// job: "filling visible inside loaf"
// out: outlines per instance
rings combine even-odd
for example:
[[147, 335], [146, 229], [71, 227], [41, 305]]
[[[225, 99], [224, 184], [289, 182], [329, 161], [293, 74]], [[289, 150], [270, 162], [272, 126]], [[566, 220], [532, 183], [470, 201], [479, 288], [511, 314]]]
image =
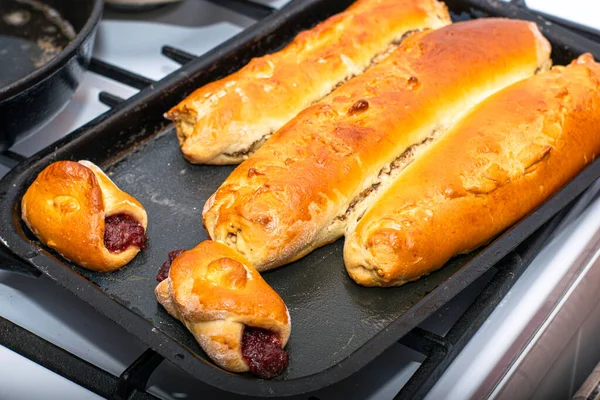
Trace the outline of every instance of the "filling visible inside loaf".
[[281, 374], [287, 368], [288, 362], [288, 354], [282, 347], [281, 342], [277, 334], [268, 330], [246, 326], [244, 332], [242, 342], [242, 354], [252, 373], [262, 378], [269, 379]]
[[[425, 140], [420, 143], [410, 146], [392, 162], [384, 166], [369, 186], [352, 199], [344, 213], [335, 217], [332, 224], [349, 223], [357, 223], [364, 215], [368, 207], [369, 200], [375, 197], [374, 194], [381, 191], [391, 185], [402, 171], [420, 154], [425, 151], [447, 131], [448, 127], [437, 126]], [[535, 74], [546, 71], [551, 67], [552, 61], [548, 60], [534, 71]]]
[[[412, 30], [406, 32], [398, 39], [392, 41], [385, 50], [375, 55], [367, 66], [361, 70], [359, 74], [351, 74], [346, 77], [333, 86], [332, 89], [323, 96], [313, 101], [310, 105], [312, 105], [318, 102], [355, 77], [363, 73], [381, 62], [395, 51], [406, 38], [413, 34], [423, 30]], [[270, 132], [254, 142], [247, 148], [233, 153], [224, 153], [225, 156], [237, 159], [241, 158], [245, 159], [259, 148], [271, 137], [274, 132]]]
[[369, 65], [363, 72], [372, 67], [376, 65], [382, 61], [394, 52], [400, 45], [403, 41], [413, 34], [423, 31], [419, 29], [417, 30], [413, 30], [405, 32], [399, 39], [392, 41], [384, 51], [374, 56], [371, 60]]
[[233, 158], [246, 158], [260, 148], [271, 136], [274, 132], [270, 132], [251, 144], [248, 148], [236, 152], [230, 153], [224, 153], [225, 156]]
[[[384, 51], [375, 55], [371, 60], [366, 68], [363, 68], [359, 74], [353, 74], [349, 75], [345, 78], [339, 81], [323, 98], [335, 91], [335, 90], [339, 88], [352, 79], [367, 71], [369, 69], [375, 66], [381, 62], [395, 51], [406, 38], [415, 33], [422, 30], [411, 30], [413, 31], [408, 31], [399, 39], [392, 41]], [[319, 102], [322, 98], [316, 100], [311, 103], [311, 105]]]
[[144, 251], [147, 239], [143, 226], [137, 222], [134, 218], [126, 214], [117, 214], [105, 218], [104, 242], [105, 246], [110, 252], [119, 253], [134, 245]]
[[164, 263], [162, 264], [161, 268], [160, 268], [156, 278], [158, 282], [161, 282], [167, 278], [169, 274], [172, 263], [175, 259], [185, 251], [185, 249], [177, 249], [179, 250], [175, 250], [168, 253], [168, 260]]
[[359, 221], [367, 210], [368, 205], [366, 200], [374, 197], [375, 193], [392, 184], [398, 175], [409, 165], [415, 160], [418, 155], [425, 151], [438, 139], [442, 136], [443, 129], [438, 128], [433, 130], [429, 136], [422, 142], [409, 147], [393, 161], [380, 169], [372, 184], [362, 191], [355, 197], [351, 201], [343, 214], [336, 216], [333, 223], [344, 223], [348, 222], [353, 223]]

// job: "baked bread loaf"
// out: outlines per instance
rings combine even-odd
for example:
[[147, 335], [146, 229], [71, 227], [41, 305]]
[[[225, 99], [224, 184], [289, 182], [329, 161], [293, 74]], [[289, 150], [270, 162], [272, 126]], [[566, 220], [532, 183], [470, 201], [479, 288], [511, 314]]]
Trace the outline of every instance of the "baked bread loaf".
[[446, 7], [436, 0], [358, 0], [346, 11], [332, 17], [310, 30], [301, 33], [281, 51], [254, 59], [239, 71], [225, 78], [198, 89], [167, 113], [166, 117], [174, 121], [181, 149], [186, 159], [194, 163], [223, 164], [237, 164], [262, 145], [270, 136], [303, 109], [327, 95], [338, 85], [362, 72], [386, 56], [410, 32], [437, 28], [451, 23]]
[[369, 286], [393, 286], [415, 280], [441, 267], [454, 255], [468, 252], [486, 243], [530, 212], [571, 179], [600, 153], [600, 64], [595, 63], [590, 55], [586, 53], [567, 67], [556, 67], [549, 71], [513, 85], [487, 99], [474, 109], [424, 155], [409, 166], [370, 209], [345, 239], [344, 257], [348, 273], [358, 283]]
[[392, 182], [398, 172], [447, 130], [469, 109], [492, 93], [528, 76], [549, 64], [550, 47], [532, 22], [499, 19], [482, 19], [451, 25], [429, 33], [415, 33], [385, 60], [362, 75], [350, 81], [316, 104], [306, 109], [275, 134], [266, 144], [235, 170], [205, 205], [203, 212], [204, 224], [211, 239], [227, 244], [241, 253], [260, 271], [268, 270], [299, 258], [313, 250], [342, 236], [349, 221], [358, 219], [365, 211], [374, 194]]
[[47, 246], [54, 249], [67, 259], [88, 269], [106, 272], [121, 268], [134, 258], [146, 243], [147, 214], [142, 205], [133, 197], [119, 189], [104, 173], [100, 168], [88, 161], [58, 161], [45, 168], [37, 177], [23, 196], [21, 204], [21, 215], [28, 228]]
[[233, 372], [243, 372], [250, 371], [263, 378], [271, 378], [282, 372], [287, 365], [287, 354], [282, 350], [288, 340], [291, 328], [289, 314], [284, 303], [278, 295], [244, 257], [225, 245], [211, 241], [204, 241], [193, 249], [182, 253], [173, 260], [167, 278], [156, 287], [155, 293], [158, 300], [172, 316], [181, 321], [194, 336], [203, 349], [218, 366]]

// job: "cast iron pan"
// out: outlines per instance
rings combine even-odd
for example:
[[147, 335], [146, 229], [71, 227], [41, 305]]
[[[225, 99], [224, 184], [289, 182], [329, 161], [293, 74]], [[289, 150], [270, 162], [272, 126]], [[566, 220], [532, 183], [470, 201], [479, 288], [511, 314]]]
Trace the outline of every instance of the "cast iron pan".
[[18, 139], [38, 129], [52, 118], [68, 103], [78, 86], [89, 63], [96, 31], [102, 12], [103, 0], [44, 0], [43, 3], [36, 0], [1, 0], [0, 5], [0, 151], [4, 151]]

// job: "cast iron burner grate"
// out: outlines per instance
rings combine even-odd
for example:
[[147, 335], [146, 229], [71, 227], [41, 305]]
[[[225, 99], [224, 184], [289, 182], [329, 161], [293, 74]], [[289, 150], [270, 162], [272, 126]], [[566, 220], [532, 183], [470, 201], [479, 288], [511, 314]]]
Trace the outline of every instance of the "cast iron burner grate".
[[[398, 340], [400, 344], [421, 353], [425, 358], [421, 365], [404, 386], [398, 389], [396, 399], [422, 399], [429, 391], [510, 289], [514, 283], [556, 231], [560, 223], [564, 224], [567, 211], [572, 211], [574, 204], [583, 209], [598, 196], [588, 191], [584, 193], [570, 205], [548, 222], [526, 241], [489, 271], [488, 283], [447, 333], [442, 336], [419, 327]], [[64, 350], [5, 319], [0, 316], [0, 344], [93, 392], [112, 400], [133, 399], [156, 399], [146, 391], [148, 382], [152, 374], [164, 359], [151, 349], [147, 350], [117, 377]], [[155, 83], [155, 81], [97, 59], [92, 58], [89, 71], [141, 90]], [[262, 19], [276, 10], [272, 7], [251, 1], [239, 0], [208, 0], [256, 20]], [[0, 264], [3, 269], [38, 278], [42, 273], [12, 255], [4, 246], [0, 245]], [[544, 14], [544, 19], [550, 19], [600, 43], [600, 32]], [[170, 46], [162, 46], [162, 54], [181, 65], [194, 60], [197, 56]], [[114, 110], [128, 101], [103, 90], [99, 95], [99, 101]], [[12, 168], [26, 157], [9, 150], [0, 154], [0, 164]], [[526, 8], [523, 0], [511, 0], [513, 4]], [[318, 400], [318, 393], [305, 396], [310, 400]]]

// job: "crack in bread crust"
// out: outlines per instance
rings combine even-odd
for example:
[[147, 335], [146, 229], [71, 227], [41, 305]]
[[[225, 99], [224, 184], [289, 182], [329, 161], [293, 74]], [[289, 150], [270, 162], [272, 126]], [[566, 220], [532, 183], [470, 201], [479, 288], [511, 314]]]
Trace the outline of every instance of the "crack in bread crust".
[[261, 145], [269, 132], [277, 131], [296, 116], [302, 110], [329, 95], [340, 86], [388, 58], [405, 39], [417, 32], [439, 28], [452, 24], [446, 5], [436, 0], [358, 0], [346, 10], [327, 19], [311, 29], [300, 32], [293, 40], [280, 50], [253, 59], [239, 70], [221, 79], [207, 84], [196, 90], [166, 113], [165, 117], [174, 121], [183, 155], [189, 162], [203, 164], [236, 164], [245, 159]]
[[438, 139], [442, 136], [441, 129], [435, 129], [430, 136], [420, 143], [410, 146], [403, 152], [392, 162], [382, 167], [374, 181], [369, 187], [365, 189], [351, 201], [344, 213], [339, 215], [334, 218], [333, 224], [340, 222], [358, 222], [368, 207], [370, 205], [363, 203], [366, 201], [370, 202], [375, 194], [382, 191], [394, 181], [400, 173], [414, 161], [420, 154], [424, 152]]
[[[393, 40], [386, 49], [372, 58], [368, 66], [361, 70], [359, 74], [351, 74], [341, 80], [332, 87], [330, 91], [323, 96], [312, 101], [310, 105], [314, 105], [354, 78], [360, 75], [384, 60], [398, 48], [405, 39], [418, 32], [427, 31], [422, 29], [405, 32], [400, 39]], [[257, 150], [271, 137], [274, 132], [270, 132], [252, 143], [251, 145], [244, 149], [233, 152], [224, 152], [223, 155], [233, 160], [240, 162], [247, 158]], [[189, 132], [190, 127], [189, 120], [185, 120], [186, 127], [183, 126], [179, 129], [183, 132]], [[182, 133], [184, 140], [189, 136]], [[193, 131], [193, 123], [197, 121], [193, 121], [191, 127]]]
[[[376, 198], [380, 193], [384, 192], [413, 161], [433, 145], [450, 128], [440, 126], [435, 128], [427, 138], [420, 143], [414, 144], [409, 147], [396, 158], [395, 160], [381, 168], [377, 176], [370, 185], [351, 200], [344, 213], [336, 216], [332, 222], [332, 226], [340, 223], [348, 225], [347, 229], [351, 229], [351, 227], [358, 223], [369, 207], [374, 203]], [[534, 71], [534, 75], [547, 71], [551, 65], [551, 60], [540, 66]]]
[[243, 150], [237, 151], [233, 153], [224, 153], [224, 155], [233, 159], [238, 159], [245, 160], [246, 158], [257, 150], [272, 136], [273, 132], [270, 132], [251, 144], [249, 147]]

